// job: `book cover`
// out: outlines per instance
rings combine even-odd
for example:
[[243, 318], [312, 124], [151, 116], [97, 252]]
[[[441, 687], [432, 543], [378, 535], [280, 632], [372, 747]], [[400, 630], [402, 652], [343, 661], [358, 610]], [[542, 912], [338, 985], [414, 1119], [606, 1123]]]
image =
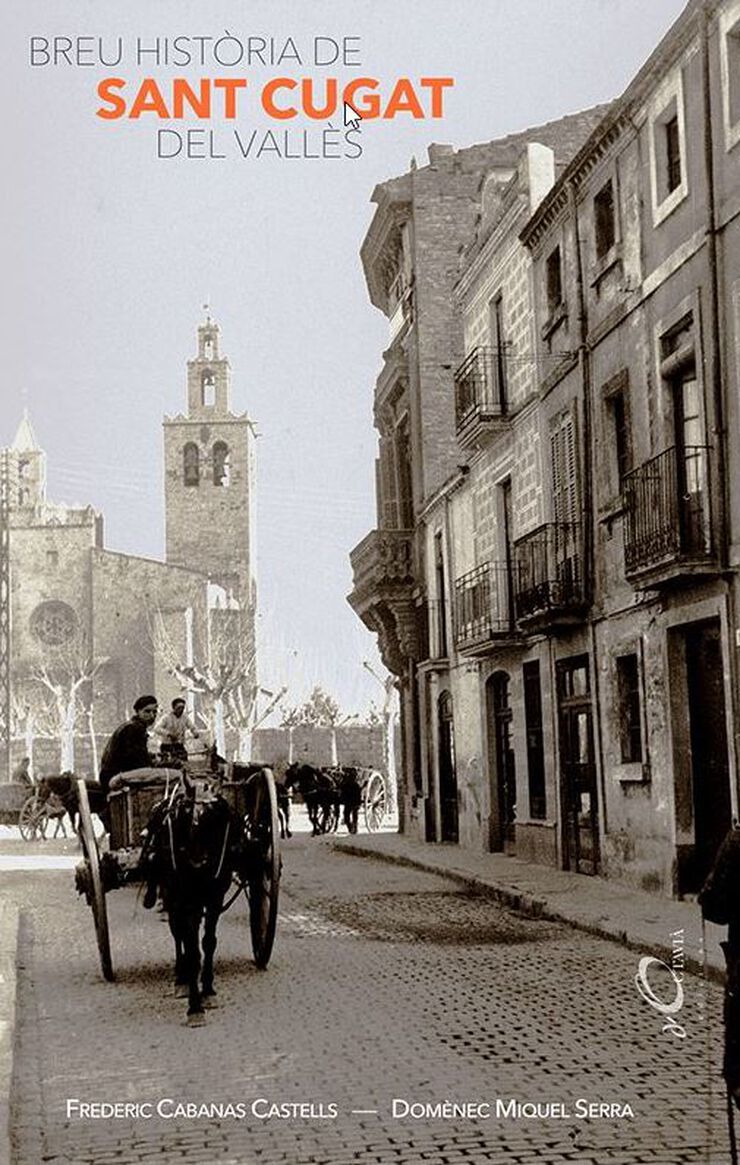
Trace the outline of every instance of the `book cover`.
[[[703, 925], [696, 899], [738, 811], [736, 746], [737, 368], [737, 143], [740, 138], [739, 0], [613, 0], [272, 4], [43, 5], [34, 0], [5, 14], [4, 351], [0, 517], [0, 852], [4, 962], [0, 995], [3, 1148], [12, 1162], [411, 1162], [688, 1163], [732, 1160], [734, 1044], [723, 1058], [721, 930]], [[167, 910], [146, 910], [129, 851], [152, 806], [143, 792], [100, 809], [82, 851], [49, 811], [23, 835], [22, 807], [42, 779], [67, 773], [96, 782], [111, 734], [126, 721], [145, 742], [142, 708], [156, 725], [149, 746], [186, 730], [192, 780], [204, 777], [206, 744], [230, 765], [256, 762], [293, 781], [292, 834], [264, 849], [278, 816], [249, 824], [250, 876], [218, 924], [215, 1007], [193, 1031], [193, 1002], [174, 996]], [[323, 819], [319, 783], [330, 769], [357, 790], [358, 827], [340, 783]], [[266, 952], [271, 882], [281, 883], [275, 948]]]

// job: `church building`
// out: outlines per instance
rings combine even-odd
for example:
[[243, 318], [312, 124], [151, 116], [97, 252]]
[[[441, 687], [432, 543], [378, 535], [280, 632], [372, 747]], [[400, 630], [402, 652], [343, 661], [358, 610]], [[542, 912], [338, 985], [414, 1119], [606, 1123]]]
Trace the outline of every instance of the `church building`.
[[141, 692], [155, 692], [163, 709], [180, 692], [208, 734], [233, 752], [250, 719], [256, 681], [255, 620], [254, 432], [248, 415], [231, 412], [229, 360], [220, 351], [219, 325], [208, 316], [197, 330], [197, 353], [187, 364], [186, 412], [163, 418], [166, 544], [164, 561], [118, 553], [105, 546], [102, 515], [89, 506], [74, 508], [47, 499], [46, 458], [26, 413], [7, 452], [10, 565], [11, 758], [31, 755], [36, 775], [65, 768], [93, 774], [107, 734], [130, 714], [132, 703]]

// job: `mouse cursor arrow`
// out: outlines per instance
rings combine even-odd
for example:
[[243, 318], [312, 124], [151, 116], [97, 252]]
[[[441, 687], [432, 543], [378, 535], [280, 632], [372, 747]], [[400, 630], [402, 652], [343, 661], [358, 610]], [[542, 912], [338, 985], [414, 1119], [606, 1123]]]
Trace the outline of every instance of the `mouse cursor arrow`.
[[356, 130], [360, 127], [361, 116], [345, 99], [344, 104], [344, 123], [345, 127], [350, 127]]

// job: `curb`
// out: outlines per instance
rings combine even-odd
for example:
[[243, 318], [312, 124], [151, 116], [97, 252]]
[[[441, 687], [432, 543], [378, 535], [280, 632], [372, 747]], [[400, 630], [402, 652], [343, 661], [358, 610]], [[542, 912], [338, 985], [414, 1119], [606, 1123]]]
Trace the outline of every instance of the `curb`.
[[[533, 918], [555, 921], [587, 934], [621, 944], [628, 949], [655, 956], [670, 963], [673, 951], [668, 943], [656, 941], [650, 942], [633, 938], [624, 930], [617, 930], [567, 914], [548, 904], [547, 899], [489, 881], [468, 871], [442, 866], [424, 858], [367, 849], [354, 843], [331, 839], [329, 843], [336, 851], [359, 857], [417, 869], [456, 881], [473, 892], [483, 895], [507, 907]], [[687, 952], [685, 959], [685, 970], [721, 985], [725, 982], [724, 969]]]
[[19, 907], [0, 901], [0, 1165], [10, 1165], [10, 1126], [9, 1121], [16, 1006], [16, 970], [19, 916]]

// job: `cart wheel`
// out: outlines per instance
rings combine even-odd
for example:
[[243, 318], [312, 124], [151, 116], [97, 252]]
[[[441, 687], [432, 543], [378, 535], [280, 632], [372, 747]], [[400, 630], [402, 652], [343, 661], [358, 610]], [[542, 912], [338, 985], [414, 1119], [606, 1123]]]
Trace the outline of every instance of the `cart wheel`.
[[40, 824], [43, 811], [39, 808], [37, 794], [33, 793], [24, 802], [20, 810], [18, 822], [20, 834], [23, 840], [30, 841], [35, 839], [38, 830], [41, 834]]
[[79, 804], [80, 834], [89, 873], [88, 901], [92, 909], [102, 972], [105, 979], [111, 982], [114, 978], [111, 957], [106, 901], [101, 876], [99, 850], [93, 827], [87, 788], [83, 779], [78, 779], [77, 786]]
[[251, 866], [247, 880], [252, 947], [256, 966], [261, 969], [267, 968], [274, 942], [277, 918], [279, 881], [280, 875], [279, 830], [275, 784], [271, 770], [264, 768], [248, 779], [248, 809], [245, 819], [246, 833], [252, 849]]
[[370, 775], [365, 786], [363, 801], [364, 814], [366, 826], [369, 832], [376, 832], [382, 827], [387, 811], [387, 790], [384, 776], [379, 771], [373, 771]]

